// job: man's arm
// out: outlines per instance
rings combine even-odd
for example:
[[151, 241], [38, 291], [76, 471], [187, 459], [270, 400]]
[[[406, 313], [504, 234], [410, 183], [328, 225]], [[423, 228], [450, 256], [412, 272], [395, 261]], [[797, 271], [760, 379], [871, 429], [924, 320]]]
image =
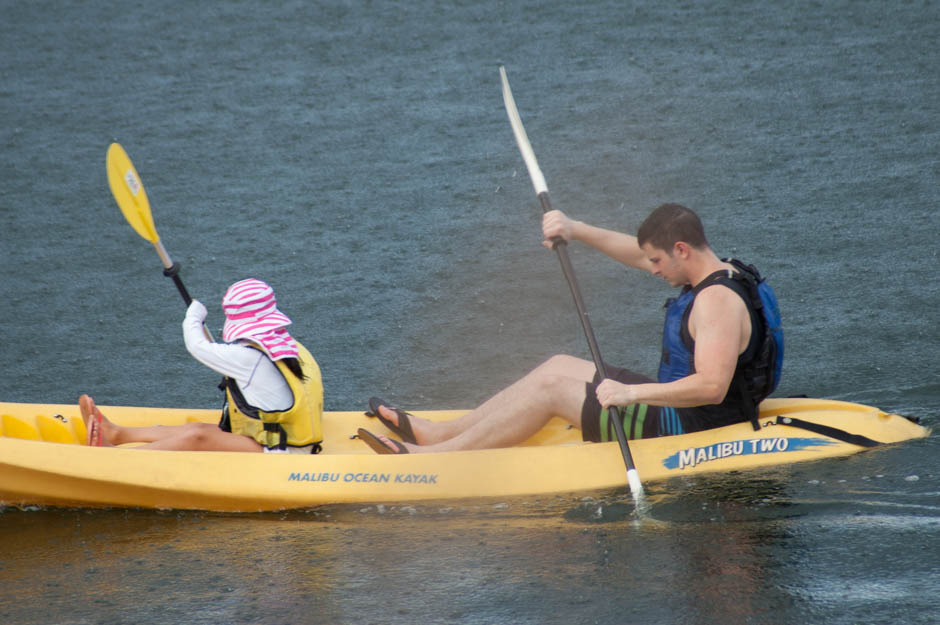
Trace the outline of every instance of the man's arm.
[[552, 244], [551, 239], [558, 236], [568, 241], [574, 240], [586, 244], [625, 265], [651, 272], [652, 268], [650, 262], [639, 246], [635, 236], [630, 235], [589, 225], [583, 222], [572, 220], [559, 210], [553, 210], [543, 215], [543, 234], [546, 240], [542, 244], [550, 248]]
[[604, 406], [639, 403], [680, 408], [721, 403], [726, 395], [737, 366], [737, 361], [750, 339], [750, 319], [744, 302], [736, 293], [725, 287], [714, 285], [705, 289], [696, 297], [689, 321], [690, 331], [695, 341], [695, 373], [673, 382], [626, 385], [607, 379], [597, 389], [598, 400]]

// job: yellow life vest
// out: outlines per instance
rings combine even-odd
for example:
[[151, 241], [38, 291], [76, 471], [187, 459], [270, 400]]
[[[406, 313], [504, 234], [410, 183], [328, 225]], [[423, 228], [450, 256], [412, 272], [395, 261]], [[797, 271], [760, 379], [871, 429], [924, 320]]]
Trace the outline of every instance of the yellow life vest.
[[[300, 365], [306, 379], [301, 380], [289, 370], [283, 361], [273, 361], [287, 382], [293, 395], [293, 405], [286, 410], [268, 412], [248, 405], [234, 381], [228, 377], [224, 382], [227, 402], [227, 415], [231, 432], [249, 437], [267, 448], [303, 447], [313, 445], [314, 454], [318, 451], [322, 438], [323, 387], [320, 369], [314, 358], [304, 346], [298, 343]], [[260, 349], [250, 344], [253, 349]]]

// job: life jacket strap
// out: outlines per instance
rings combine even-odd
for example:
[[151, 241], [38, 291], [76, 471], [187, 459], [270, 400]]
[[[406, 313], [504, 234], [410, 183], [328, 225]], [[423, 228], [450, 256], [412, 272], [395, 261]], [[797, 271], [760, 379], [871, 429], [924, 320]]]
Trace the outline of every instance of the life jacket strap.
[[778, 425], [784, 425], [803, 429], [851, 444], [869, 448], [884, 444], [859, 434], [854, 434], [834, 427], [807, 421], [792, 417], [777, 416], [773, 424]]
[[264, 422], [263, 427], [264, 431], [279, 434], [279, 442], [276, 449], [283, 450], [287, 449], [287, 442], [288, 438], [287, 433], [282, 424], [269, 422]]

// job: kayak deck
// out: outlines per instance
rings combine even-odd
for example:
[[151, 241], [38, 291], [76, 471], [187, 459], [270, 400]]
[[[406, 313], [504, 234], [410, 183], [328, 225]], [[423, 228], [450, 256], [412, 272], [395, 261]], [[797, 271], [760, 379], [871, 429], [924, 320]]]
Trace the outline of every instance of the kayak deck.
[[[385, 433], [382, 423], [359, 412], [325, 412], [323, 453], [317, 455], [142, 451], [125, 446], [112, 449], [84, 446], [85, 428], [76, 405], [0, 403], [0, 503], [16, 505], [70, 505], [194, 509], [228, 511], [256, 511], [315, 506], [329, 503], [392, 502], [529, 495], [597, 490], [625, 486], [626, 474], [617, 443], [582, 443], [579, 431], [557, 418], [523, 444], [512, 448], [429, 454], [377, 455], [353, 435], [359, 427]], [[639, 475], [646, 482], [706, 472], [741, 470], [857, 453], [865, 447], [782, 423], [778, 416], [813, 423], [889, 444], [928, 436], [929, 430], [899, 415], [885, 413], [871, 406], [820, 399], [769, 399], [761, 404], [760, 431], [745, 423], [702, 432], [629, 442]], [[219, 410], [101, 406], [101, 411], [117, 424], [133, 426], [218, 421]], [[453, 419], [465, 410], [416, 412], [420, 416], [434, 420]]]

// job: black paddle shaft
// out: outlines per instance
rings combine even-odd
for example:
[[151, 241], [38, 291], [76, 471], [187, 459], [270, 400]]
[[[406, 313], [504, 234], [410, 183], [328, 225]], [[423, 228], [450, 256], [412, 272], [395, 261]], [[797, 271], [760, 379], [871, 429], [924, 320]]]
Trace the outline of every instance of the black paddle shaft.
[[[555, 237], [552, 241], [554, 249], [559, 259], [565, 277], [571, 291], [596, 369], [602, 379], [607, 377], [606, 370], [579, 287], [567, 251], [567, 241], [560, 237]], [[632, 455], [627, 444], [620, 410], [618, 406], [611, 406], [609, 409], [613, 416], [613, 422], [618, 441], [625, 459], [628, 463], [628, 470], [633, 468]], [[552, 208], [547, 192], [540, 192], [538, 196], [544, 213], [551, 212]]]
[[165, 268], [163, 272], [165, 276], [172, 278], [187, 307], [192, 303], [192, 299], [179, 276], [180, 266], [178, 263], [174, 262], [169, 268]]

